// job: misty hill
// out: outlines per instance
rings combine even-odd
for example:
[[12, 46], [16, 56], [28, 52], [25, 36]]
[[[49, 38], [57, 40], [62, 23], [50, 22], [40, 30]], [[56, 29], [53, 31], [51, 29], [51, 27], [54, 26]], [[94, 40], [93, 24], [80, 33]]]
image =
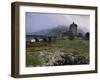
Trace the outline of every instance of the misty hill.
[[[45, 29], [31, 33], [27, 34], [30, 35], [43, 35], [52, 36], [56, 36], [66, 32], [70, 29], [69, 28], [68, 26], [64, 26], [60, 25], [61, 26], [53, 27], [55, 28]], [[82, 29], [83, 28], [78, 27], [78, 31], [77, 29], [78, 33], [86, 34], [85, 33], [87, 32]]]
[[68, 27], [64, 26], [58, 26], [53, 28], [41, 30], [36, 32], [31, 33], [31, 35], [44, 35], [55, 36], [67, 31], [68, 31]]

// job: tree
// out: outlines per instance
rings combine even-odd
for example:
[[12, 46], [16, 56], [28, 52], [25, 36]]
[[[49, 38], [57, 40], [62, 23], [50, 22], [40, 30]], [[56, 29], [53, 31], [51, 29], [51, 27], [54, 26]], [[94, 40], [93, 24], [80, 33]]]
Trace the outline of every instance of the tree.
[[88, 31], [85, 35], [85, 39], [88, 40], [89, 40], [89, 37], [90, 35]]
[[71, 32], [69, 32], [68, 36], [69, 40], [74, 40], [75, 38], [74, 34]]

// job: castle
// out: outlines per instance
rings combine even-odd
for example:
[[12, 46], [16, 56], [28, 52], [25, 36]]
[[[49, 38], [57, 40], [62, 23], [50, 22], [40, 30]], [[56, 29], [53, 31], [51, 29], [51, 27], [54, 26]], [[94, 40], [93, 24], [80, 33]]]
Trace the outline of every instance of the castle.
[[76, 25], [73, 21], [72, 25], [71, 23], [69, 27], [69, 32], [74, 33], [72, 34], [76, 36], [77, 34], [77, 26], [78, 28], [77, 23]]

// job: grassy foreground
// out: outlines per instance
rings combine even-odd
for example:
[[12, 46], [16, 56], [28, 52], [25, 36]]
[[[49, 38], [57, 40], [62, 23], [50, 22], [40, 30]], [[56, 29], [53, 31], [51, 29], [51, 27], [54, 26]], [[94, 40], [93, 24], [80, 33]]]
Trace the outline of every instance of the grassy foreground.
[[79, 38], [77, 38], [73, 40], [70, 40], [66, 37], [62, 38], [61, 38], [54, 40], [56, 41], [47, 42], [43, 42], [31, 43], [30, 45], [26, 45], [26, 65], [27, 67], [38, 66], [43, 66], [45, 63], [46, 62], [51, 60], [49, 59], [53, 60], [53, 56], [58, 56], [64, 53], [73, 53], [74, 55], [78, 55], [86, 57], [84, 58], [88, 60], [89, 60], [89, 42], [90, 41]]

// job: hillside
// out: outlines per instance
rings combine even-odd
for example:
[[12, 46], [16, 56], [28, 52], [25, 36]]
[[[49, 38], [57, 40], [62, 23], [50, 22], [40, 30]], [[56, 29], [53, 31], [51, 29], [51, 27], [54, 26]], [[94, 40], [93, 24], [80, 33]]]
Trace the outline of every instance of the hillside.
[[[61, 25], [53, 28], [41, 30], [31, 33], [26, 33], [29, 35], [43, 35], [52, 36], [56, 36], [68, 31], [69, 29], [69, 27], [67, 26], [63, 26]], [[78, 31], [77, 29], [78, 33], [82, 33], [85, 34], [86, 32], [86, 31], [79, 27], [78, 26]]]

